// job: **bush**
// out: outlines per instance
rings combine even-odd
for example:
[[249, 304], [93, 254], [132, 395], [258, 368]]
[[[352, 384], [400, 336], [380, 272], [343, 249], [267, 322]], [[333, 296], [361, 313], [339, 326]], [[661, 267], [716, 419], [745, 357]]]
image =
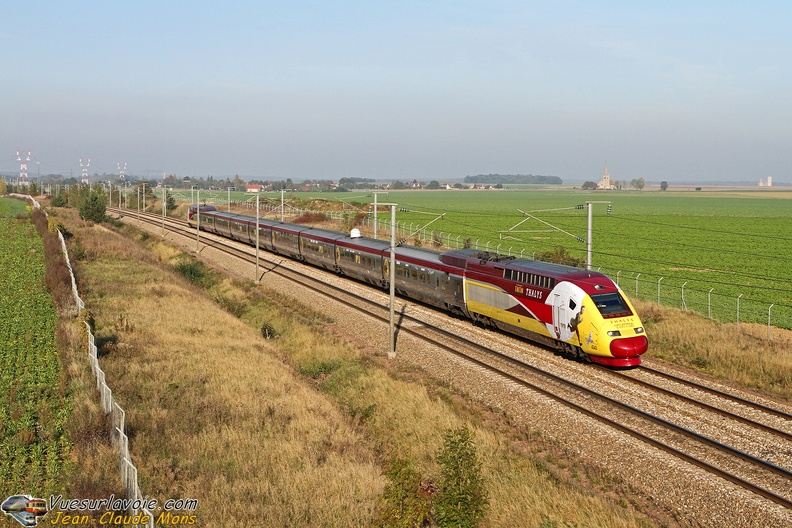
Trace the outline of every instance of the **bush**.
[[106, 207], [105, 200], [97, 193], [91, 192], [86, 198], [82, 200], [78, 208], [80, 218], [84, 220], [89, 220], [98, 223], [105, 221]]
[[447, 431], [444, 440], [444, 446], [438, 456], [438, 461], [441, 466], [441, 491], [435, 502], [438, 526], [457, 527], [475, 527], [484, 516], [488, 503], [487, 492], [471, 431], [466, 425], [461, 428]]
[[175, 271], [176, 271], [192, 283], [200, 287], [209, 287], [212, 281], [205, 266], [200, 261], [192, 260], [187, 260], [180, 262], [174, 266]]
[[53, 216], [49, 216], [47, 220], [48, 227], [48, 231], [52, 233], [59, 231], [64, 232], [65, 228], [62, 223], [59, 219]]
[[50, 201], [50, 205], [54, 207], [62, 207], [66, 206], [66, 201], [64, 197], [60, 194], [56, 194]]
[[293, 220], [294, 223], [301, 224], [309, 224], [314, 223], [325, 222], [331, 219], [325, 214], [321, 213], [309, 212], [310, 213], [305, 213], [298, 217]]
[[389, 483], [380, 502], [380, 520], [379, 525], [385, 527], [419, 527], [431, 525], [432, 499], [433, 486], [424, 484], [418, 472], [413, 466], [410, 460], [397, 458], [392, 461], [386, 474]]
[[536, 260], [571, 266], [582, 268], [585, 268], [586, 262], [584, 258], [572, 256], [567, 249], [561, 246], [553, 250], [539, 253], [535, 256]]

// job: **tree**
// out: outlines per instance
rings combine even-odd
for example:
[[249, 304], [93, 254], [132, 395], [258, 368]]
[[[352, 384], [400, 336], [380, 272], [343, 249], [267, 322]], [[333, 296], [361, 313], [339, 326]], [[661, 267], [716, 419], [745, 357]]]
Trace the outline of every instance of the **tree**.
[[635, 188], [635, 189], [642, 190], [645, 186], [645, 182], [644, 178], [637, 178], [639, 179], [635, 179], [631, 180], [631, 186]]
[[429, 182], [426, 188], [429, 189], [440, 189], [440, 185], [438, 181], [434, 180], [433, 180]]
[[594, 182], [590, 181], [586, 181], [582, 186], [583, 191], [584, 190], [593, 190], [597, 189], [597, 184]]
[[7, 193], [8, 191], [6, 182], [4, 179], [0, 179], [0, 195], [3, 195]]
[[662, 191], [666, 191], [668, 188], [668, 182], [666, 181], [662, 181], [660, 185], [661, 192]]
[[174, 197], [170, 192], [166, 192], [166, 210], [169, 212], [173, 211], [177, 206], [176, 201]]
[[100, 223], [105, 220], [106, 206], [104, 196], [101, 196], [99, 192], [92, 191], [82, 200], [81, 200], [78, 208], [80, 218], [98, 223]]

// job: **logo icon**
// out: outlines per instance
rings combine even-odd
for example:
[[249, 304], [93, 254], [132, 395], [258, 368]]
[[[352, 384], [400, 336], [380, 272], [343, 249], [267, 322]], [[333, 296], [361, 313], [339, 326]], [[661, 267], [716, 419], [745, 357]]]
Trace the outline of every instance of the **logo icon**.
[[48, 513], [46, 500], [39, 498], [35, 498], [29, 495], [12, 495], [5, 500], [0, 507], [5, 514], [13, 518], [24, 527], [36, 527], [39, 519]]

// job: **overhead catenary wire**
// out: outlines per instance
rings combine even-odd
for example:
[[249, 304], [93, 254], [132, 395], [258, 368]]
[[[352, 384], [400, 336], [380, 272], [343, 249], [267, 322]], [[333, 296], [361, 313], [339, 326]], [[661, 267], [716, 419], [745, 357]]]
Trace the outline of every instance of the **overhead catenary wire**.
[[[600, 250], [593, 250], [594, 255], [616, 258], [622, 260], [651, 263], [665, 266], [683, 268], [703, 272], [725, 274], [737, 273], [742, 276], [764, 281], [783, 282], [790, 278], [733, 270], [713, 269], [694, 262], [681, 262], [632, 256]], [[697, 250], [703, 254], [710, 254], [714, 251], [742, 256], [749, 256], [754, 259], [761, 258], [783, 264], [787, 262], [785, 258], [733, 249], [698, 245], [653, 238], [649, 239], [644, 236], [641, 240]], [[444, 221], [445, 225], [453, 225], [461, 228], [468, 233], [481, 230], [481, 226], [471, 222], [471, 218], [488, 218], [497, 217], [505, 220], [511, 216], [498, 213], [452, 210], [448, 212], [464, 214], [468, 221], [462, 221], [449, 214]], [[696, 231], [735, 235], [732, 231], [639, 220], [624, 216], [610, 216], [619, 220], [627, 220], [675, 228], [680, 227]], [[781, 292], [790, 292], [791, 290], [770, 286], [729, 282], [700, 278], [698, 282], [719, 284]], [[560, 227], [571, 230], [583, 228], [579, 222], [563, 222], [575, 218], [569, 215], [547, 215]], [[609, 231], [604, 224], [597, 229], [598, 237], [605, 236], [623, 239], [634, 245], [635, 237], [626, 237], [618, 232]], [[549, 250], [558, 245], [554, 242], [547, 242], [540, 240], [523, 241], [524, 243]], [[738, 236], [752, 237], [785, 241], [791, 238], [751, 233], [737, 233]], [[525, 219], [522, 215], [514, 214], [514, 219]], [[645, 273], [661, 273], [642, 271]]]

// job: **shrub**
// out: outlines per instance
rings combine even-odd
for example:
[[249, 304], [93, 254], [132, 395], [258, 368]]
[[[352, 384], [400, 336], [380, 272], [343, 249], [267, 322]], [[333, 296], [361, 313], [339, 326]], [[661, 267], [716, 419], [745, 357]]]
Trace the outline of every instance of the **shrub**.
[[418, 472], [413, 466], [410, 460], [399, 458], [392, 460], [386, 474], [389, 482], [380, 501], [380, 526], [387, 527], [419, 527], [431, 525], [432, 501], [433, 486], [424, 484]]
[[78, 209], [80, 218], [84, 220], [89, 220], [100, 224], [105, 219], [106, 207], [105, 200], [97, 193], [91, 192], [85, 199], [81, 201]]
[[61, 221], [57, 218], [53, 216], [49, 216], [47, 220], [48, 227], [48, 231], [52, 233], [59, 231], [63, 232], [65, 229]]
[[208, 287], [212, 282], [205, 266], [200, 261], [192, 260], [184, 260], [174, 266], [175, 270], [190, 282], [200, 287]]
[[536, 260], [583, 268], [585, 267], [586, 263], [585, 259], [583, 258], [573, 256], [566, 248], [559, 246], [553, 250], [537, 253]]
[[50, 201], [50, 205], [54, 207], [62, 207], [66, 206], [66, 201], [64, 197], [60, 194], [56, 194]]
[[313, 212], [309, 212], [302, 215], [298, 217], [293, 220], [294, 223], [303, 224], [307, 224], [323, 222], [330, 220], [326, 214]]
[[444, 438], [444, 446], [438, 456], [438, 461], [441, 466], [441, 491], [435, 502], [438, 526], [457, 527], [475, 527], [484, 516], [488, 503], [487, 492], [471, 431], [466, 425], [461, 428], [447, 431]]

